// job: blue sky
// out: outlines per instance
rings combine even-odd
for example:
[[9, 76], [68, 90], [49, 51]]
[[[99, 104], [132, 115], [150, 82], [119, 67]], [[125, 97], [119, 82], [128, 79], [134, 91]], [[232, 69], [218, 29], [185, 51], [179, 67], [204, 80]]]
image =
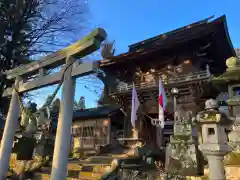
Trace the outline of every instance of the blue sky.
[[[132, 44], [157, 35], [206, 18], [215, 14], [215, 18], [220, 16], [226, 13], [230, 36], [234, 47], [240, 47], [240, 27], [238, 11], [240, 6], [240, 0], [190, 0], [147, 0], [149, 1], [141, 0], [88, 0], [89, 10], [89, 18], [88, 23], [89, 29], [93, 29], [97, 27], [101, 27], [105, 29], [108, 35], [108, 40], [115, 40], [115, 47], [118, 54], [128, 51], [128, 45]], [[82, 84], [78, 84], [84, 81], [78, 80], [75, 98], [78, 100], [81, 95], [85, 96], [87, 109], [96, 105], [97, 96], [93, 91], [88, 89], [95, 89], [91, 84], [86, 88]], [[52, 92], [52, 88], [45, 91], [44, 95], [41, 96], [40, 104], [46, 96]], [[96, 91], [100, 91], [103, 86], [100, 82], [96, 82], [101, 86]], [[60, 97], [60, 92], [57, 96]]]
[[240, 5], [240, 0], [147, 0], [89, 0], [90, 13], [96, 25], [103, 27], [107, 32], [109, 36], [109, 39], [116, 41], [116, 48], [118, 53], [128, 50], [128, 45], [177, 28], [213, 15], [216, 17], [226, 14], [230, 34], [234, 46], [240, 46], [240, 36], [238, 32], [240, 32], [240, 25], [238, 12]]

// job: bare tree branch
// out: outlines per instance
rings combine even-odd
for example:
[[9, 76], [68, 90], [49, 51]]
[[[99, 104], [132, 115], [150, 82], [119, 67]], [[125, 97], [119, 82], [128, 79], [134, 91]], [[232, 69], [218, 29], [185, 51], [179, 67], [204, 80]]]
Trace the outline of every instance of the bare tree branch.
[[77, 39], [74, 38], [79, 38], [81, 37], [85, 22], [85, 16], [87, 13], [87, 6], [83, 0], [26, 0], [0, 0], [0, 69], [0, 73], [13, 68], [31, 62], [29, 61], [44, 54], [48, 54], [68, 45]]

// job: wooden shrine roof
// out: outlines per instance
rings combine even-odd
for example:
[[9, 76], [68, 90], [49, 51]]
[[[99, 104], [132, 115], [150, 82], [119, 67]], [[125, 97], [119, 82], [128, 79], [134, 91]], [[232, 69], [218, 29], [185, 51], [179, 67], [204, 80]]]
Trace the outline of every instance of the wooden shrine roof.
[[[96, 118], [107, 117], [111, 114], [115, 112], [121, 111], [120, 110], [119, 106], [109, 105], [105, 105], [100, 107], [88, 109], [79, 109], [74, 111], [73, 114], [73, 120], [87, 119]], [[53, 122], [57, 122], [58, 118], [58, 113], [53, 113], [55, 114], [51, 114], [52, 123]]]
[[140, 42], [129, 46], [129, 52], [121, 54], [105, 60], [100, 60], [100, 66], [105, 69], [114, 68], [112, 69], [118, 68], [119, 63], [123, 64], [129, 60], [136, 60], [143, 56], [156, 52], [172, 49], [176, 46], [174, 45], [186, 44], [193, 40], [200, 39], [203, 37], [213, 33], [216, 35], [214, 40], [215, 42], [214, 48], [217, 48], [214, 53], [217, 57], [213, 58], [218, 60], [220, 59], [225, 61], [227, 57], [234, 56], [236, 54], [233, 48], [232, 43], [229, 36], [226, 19], [226, 15], [224, 15], [212, 21], [208, 21], [212, 18], [208, 18], [197, 22], [172, 31], [157, 36]]
[[96, 118], [107, 117], [111, 114], [115, 112], [118, 112], [120, 110], [118, 106], [112, 106], [104, 105], [106, 106], [96, 107], [98, 108], [86, 109], [74, 111], [73, 115], [73, 119], [75, 120], [87, 118]]
[[207, 23], [208, 23], [209, 20], [213, 18], [213, 16], [212, 16], [208, 18], [182, 27], [160, 35], [150, 38], [134, 44], [130, 45], [129, 46], [129, 51], [132, 52], [136, 51], [140, 49], [147, 48], [153, 44], [157, 44], [157, 45], [161, 43], [160, 41], [164, 41], [164, 39], [168, 38], [172, 38], [174, 36], [178, 36], [182, 33], [186, 33], [187, 30], [191, 30], [190, 31], [194, 28], [196, 29], [196, 27], [201, 27]]

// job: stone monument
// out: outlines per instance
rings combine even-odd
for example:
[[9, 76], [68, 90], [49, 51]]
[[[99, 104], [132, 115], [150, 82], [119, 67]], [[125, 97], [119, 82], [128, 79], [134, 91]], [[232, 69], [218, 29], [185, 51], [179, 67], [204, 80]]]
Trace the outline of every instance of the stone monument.
[[187, 112], [179, 107], [176, 110], [174, 128], [174, 134], [170, 138], [170, 142], [167, 149], [166, 165], [167, 179], [184, 179], [188, 176], [199, 176], [203, 174], [203, 157], [201, 153], [197, 147], [197, 142], [196, 138], [194, 138], [193, 134], [193, 130], [195, 125], [193, 120], [194, 118], [191, 112]]

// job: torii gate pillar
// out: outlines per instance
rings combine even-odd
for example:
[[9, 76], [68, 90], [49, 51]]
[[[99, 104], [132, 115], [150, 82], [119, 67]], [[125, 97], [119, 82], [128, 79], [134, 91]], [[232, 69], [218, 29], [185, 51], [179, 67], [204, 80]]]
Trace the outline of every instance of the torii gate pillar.
[[[71, 131], [73, 112], [74, 97], [75, 89], [75, 79], [72, 78], [71, 73], [72, 69], [71, 67], [65, 72], [64, 79], [62, 93], [62, 97], [60, 109], [60, 113], [58, 121], [56, 137], [55, 142], [53, 159], [52, 166], [51, 176], [51, 180], [58, 180], [65, 179], [67, 172], [68, 156], [69, 156], [71, 137]], [[68, 57], [66, 63], [67, 65], [72, 63], [73, 59]]]
[[6, 179], [6, 175], [8, 171], [10, 155], [12, 151], [12, 147], [14, 139], [15, 132], [18, 124], [18, 120], [20, 113], [20, 107], [18, 97], [18, 95], [15, 89], [15, 88], [18, 89], [19, 79], [20, 78], [16, 78], [14, 87], [12, 91], [12, 96], [9, 109], [7, 116], [7, 118], [5, 124], [4, 132], [2, 138], [0, 150], [0, 180], [4, 180]]

